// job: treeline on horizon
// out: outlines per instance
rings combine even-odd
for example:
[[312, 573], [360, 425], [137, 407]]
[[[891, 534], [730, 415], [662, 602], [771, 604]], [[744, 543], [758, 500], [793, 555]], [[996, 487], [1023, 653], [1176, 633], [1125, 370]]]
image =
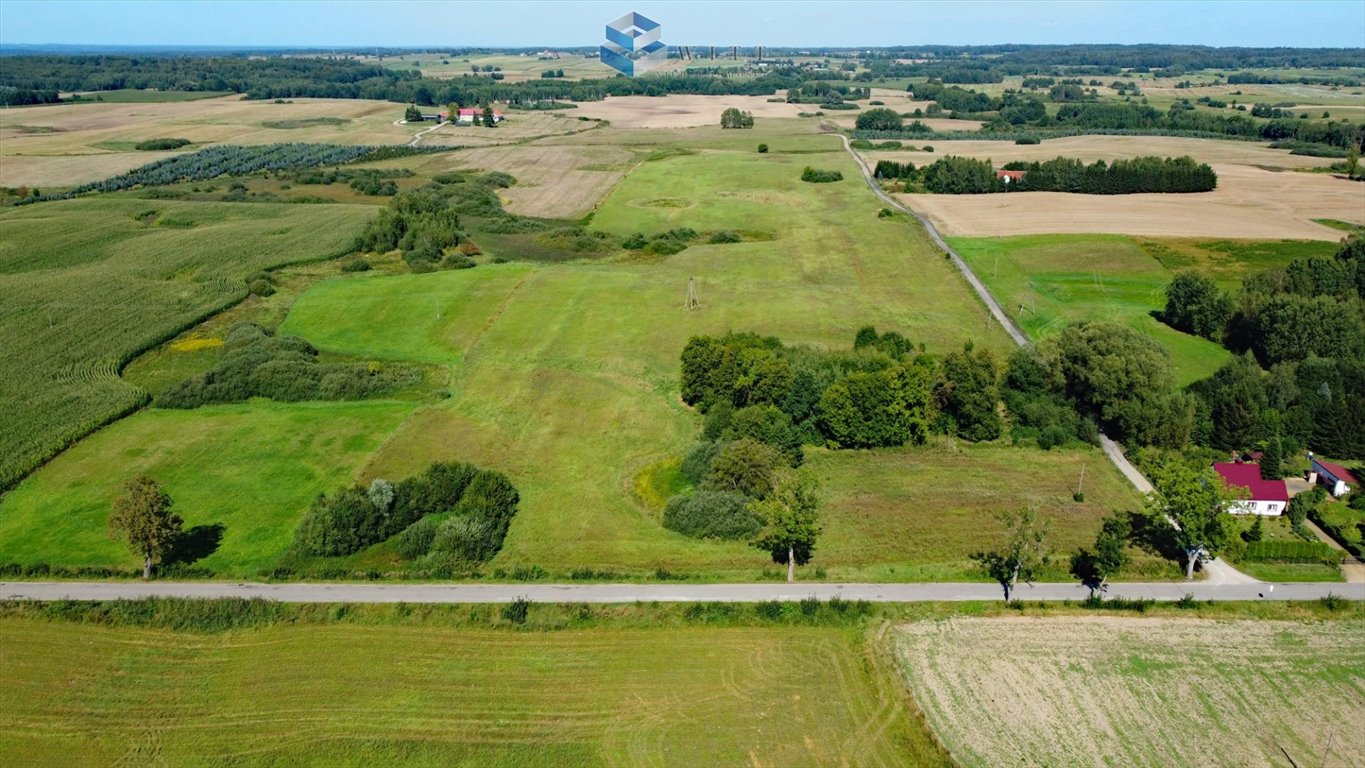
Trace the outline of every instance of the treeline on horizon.
[[938, 194], [977, 194], [998, 192], [1046, 191], [1106, 195], [1145, 193], [1186, 193], [1211, 191], [1217, 187], [1217, 176], [1209, 165], [1197, 162], [1192, 157], [1164, 158], [1150, 156], [1115, 160], [1110, 163], [1100, 160], [1088, 165], [1077, 159], [1060, 157], [1044, 162], [1010, 162], [1001, 170], [1024, 171], [1023, 177], [1009, 182], [999, 178], [990, 160], [949, 155], [917, 170], [913, 163], [882, 160], [877, 163], [873, 174], [879, 179], [894, 179], [921, 184], [926, 191]]

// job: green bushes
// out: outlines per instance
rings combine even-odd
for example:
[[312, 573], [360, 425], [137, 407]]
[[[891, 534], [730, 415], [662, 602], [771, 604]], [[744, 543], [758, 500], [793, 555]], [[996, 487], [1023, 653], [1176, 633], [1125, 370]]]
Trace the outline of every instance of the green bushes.
[[754, 119], [751, 113], [731, 107], [724, 110], [722, 114], [720, 124], [722, 129], [741, 129], [752, 128], [754, 124]]
[[219, 364], [209, 371], [168, 388], [154, 401], [158, 407], [187, 409], [209, 404], [239, 402], [258, 396], [288, 402], [311, 400], [356, 400], [393, 391], [412, 384], [420, 378], [420, 371], [414, 367], [400, 364], [319, 364], [316, 350], [301, 338], [275, 335], [259, 325], [242, 322], [231, 329], [224, 343]]
[[688, 496], [674, 496], [667, 502], [663, 515], [664, 527], [692, 537], [706, 539], [743, 540], [751, 537], [762, 527], [762, 521], [747, 506], [749, 499], [743, 494], [731, 492], [700, 490]]
[[1286, 541], [1280, 540], [1251, 542], [1247, 544], [1243, 559], [1248, 562], [1303, 563], [1321, 564], [1330, 566], [1339, 565], [1343, 555], [1322, 542], [1296, 541]]
[[391, 485], [383, 480], [374, 480], [368, 488], [354, 487], [319, 496], [296, 530], [295, 547], [298, 554], [327, 557], [348, 555], [395, 536], [394, 547], [404, 559], [416, 559], [428, 555], [463, 564], [484, 562], [499, 551], [519, 501], [519, 494], [504, 475], [465, 463], [433, 463], [425, 473]]
[[192, 144], [188, 139], [180, 138], [156, 138], [139, 142], [135, 144], [134, 149], [140, 151], [161, 151], [174, 150]]
[[858, 130], [900, 130], [903, 123], [901, 116], [892, 109], [879, 107], [862, 112], [856, 119], [855, 126]]
[[828, 183], [840, 181], [844, 178], [842, 174], [839, 170], [818, 170], [806, 165], [801, 175], [801, 180], [806, 182], [815, 183]]
[[1221, 340], [1223, 330], [1232, 314], [1233, 302], [1208, 278], [1191, 271], [1183, 271], [1176, 274], [1166, 289], [1166, 305], [1161, 317], [1163, 321], [1177, 330], [1217, 341]]

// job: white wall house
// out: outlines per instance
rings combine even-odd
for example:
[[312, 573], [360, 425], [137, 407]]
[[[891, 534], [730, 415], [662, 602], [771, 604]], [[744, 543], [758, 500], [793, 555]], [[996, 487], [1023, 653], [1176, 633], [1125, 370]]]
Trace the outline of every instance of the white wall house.
[[1287, 488], [1283, 480], [1266, 480], [1262, 478], [1259, 465], [1254, 463], [1214, 463], [1214, 469], [1221, 476], [1228, 487], [1238, 487], [1248, 489], [1249, 499], [1229, 502], [1226, 511], [1232, 514], [1256, 514], [1266, 516], [1278, 516], [1283, 514], [1289, 502]]
[[1340, 465], [1313, 457], [1311, 461], [1312, 471], [1317, 474], [1318, 481], [1322, 483], [1334, 497], [1339, 497], [1359, 487], [1359, 482], [1350, 471]]

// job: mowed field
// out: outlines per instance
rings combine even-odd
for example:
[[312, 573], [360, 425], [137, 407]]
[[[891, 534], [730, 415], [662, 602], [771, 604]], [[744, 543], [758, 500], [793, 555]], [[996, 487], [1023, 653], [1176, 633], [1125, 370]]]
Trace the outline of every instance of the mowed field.
[[1230, 355], [1216, 342], [1176, 331], [1152, 316], [1166, 305], [1164, 291], [1176, 270], [1193, 269], [1217, 281], [1226, 291], [1238, 288], [1243, 277], [1258, 271], [1280, 267], [1297, 257], [1333, 255], [1338, 245], [1325, 241], [1239, 241], [1139, 238], [1115, 235], [1072, 235], [1068, 234], [991, 238], [949, 238], [952, 245], [985, 283], [1018, 325], [1035, 340], [1059, 331], [1067, 324], [1082, 320], [1102, 320], [1128, 324], [1161, 343], [1169, 351], [1178, 380], [1182, 385], [1211, 375]]
[[171, 336], [184, 327], [245, 297], [247, 275], [263, 268], [335, 255], [346, 247], [377, 209], [371, 206], [198, 203], [120, 199], [83, 199], [21, 207], [0, 213], [0, 400], [8, 403], [0, 417], [0, 487], [5, 487], [50, 454], [109, 418], [139, 404], [141, 393], [118, 377], [119, 369], [133, 354]]
[[734, 107], [752, 113], [756, 120], [764, 118], [796, 118], [800, 112], [812, 112], [817, 109], [812, 105], [790, 104], [783, 101], [768, 101], [774, 97], [733, 95], [719, 96], [674, 94], [666, 97], [628, 96], [609, 97], [601, 101], [579, 103], [573, 114], [608, 120], [617, 128], [671, 128], [718, 125], [724, 109]]
[[1066, 616], [1062, 617], [960, 618], [906, 624], [896, 630], [897, 653], [918, 704], [954, 759], [962, 766], [1149, 766], [1196, 765], [1274, 768], [1286, 765], [1340, 767], [1356, 765], [1365, 745], [1365, 646], [1360, 641], [1365, 624], [1357, 620], [1302, 623], [1280, 621]]
[[735, 766], [767, 768], [828, 765], [901, 766], [910, 757], [909, 743], [924, 740], [895, 680], [867, 662], [866, 641], [858, 630], [791, 627], [626, 629], [604, 628], [542, 632], [364, 625], [281, 626], [211, 635], [10, 618], [0, 622], [0, 714], [6, 725], [0, 744], [0, 764], [36, 766], [104, 766], [126, 762], [214, 766], [517, 766]]

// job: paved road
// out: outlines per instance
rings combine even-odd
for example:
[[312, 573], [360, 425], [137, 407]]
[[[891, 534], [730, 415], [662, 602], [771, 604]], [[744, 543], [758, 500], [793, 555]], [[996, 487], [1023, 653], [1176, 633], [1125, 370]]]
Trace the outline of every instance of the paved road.
[[[913, 217], [921, 224], [938, 247], [947, 254], [995, 318], [1018, 346], [1029, 346], [1030, 340], [1012, 320], [967, 263], [946, 242], [927, 218], [888, 195], [877, 182], [864, 159], [851, 146], [847, 135], [839, 134], [846, 150], [858, 165], [867, 185], [884, 203]], [[1140, 493], [1146, 494], [1155, 490], [1151, 484], [1126, 457], [1117, 443], [1101, 433], [1100, 440], [1102, 449], [1112, 462]], [[1220, 559], [1203, 564], [1209, 583], [1253, 585], [1261, 583], [1257, 579], [1241, 572]]]
[[[991, 584], [963, 583], [844, 584], [816, 583], [697, 584], [434, 584], [165, 582], [0, 582], [0, 599], [33, 600], [115, 600], [154, 597], [206, 598], [256, 598], [295, 603], [507, 603], [521, 596], [539, 603], [723, 602], [791, 601], [814, 596], [824, 601], [836, 595], [846, 599], [879, 602], [960, 601], [990, 601], [1003, 599], [1000, 587]], [[1314, 600], [1332, 594], [1365, 601], [1365, 585], [1336, 583], [1222, 584], [1176, 582], [1114, 584], [1109, 587], [1108, 596], [1174, 601], [1188, 594], [1200, 600]], [[1021, 600], [1083, 600], [1088, 592], [1076, 583], [1021, 585], [1016, 594]]]

